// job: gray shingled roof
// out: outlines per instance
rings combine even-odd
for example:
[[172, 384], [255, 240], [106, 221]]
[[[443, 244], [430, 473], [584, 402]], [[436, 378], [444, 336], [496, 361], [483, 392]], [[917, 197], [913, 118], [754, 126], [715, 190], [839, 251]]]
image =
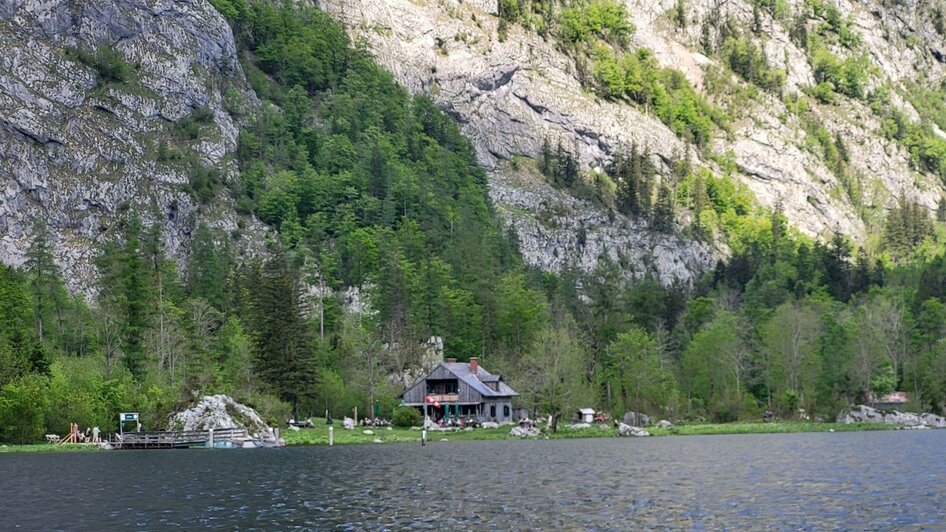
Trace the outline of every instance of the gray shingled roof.
[[[469, 363], [443, 363], [442, 365], [449, 371], [485, 397], [499, 397], [518, 396], [519, 394], [500, 380], [500, 376], [491, 374], [480, 366], [475, 376], [471, 371]], [[495, 391], [491, 388], [485, 385], [484, 382], [498, 382], [498, 391]]]

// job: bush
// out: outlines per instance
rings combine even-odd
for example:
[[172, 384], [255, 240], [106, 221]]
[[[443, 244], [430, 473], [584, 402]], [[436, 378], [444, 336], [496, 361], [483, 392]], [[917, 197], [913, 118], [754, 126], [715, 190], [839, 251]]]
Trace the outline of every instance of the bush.
[[628, 20], [628, 14], [624, 5], [613, 0], [591, 0], [587, 2], [576, 2], [562, 11], [560, 19], [562, 34], [564, 38], [573, 43], [585, 42], [591, 43], [599, 39], [622, 48], [626, 47], [629, 38], [635, 28]]
[[416, 408], [410, 407], [400, 407], [395, 410], [393, 416], [393, 422], [395, 426], [402, 427], [409, 427], [421, 425], [421, 414]]
[[0, 391], [0, 441], [22, 444], [34, 443], [40, 440], [45, 428], [45, 419], [47, 384], [47, 378], [33, 374], [5, 385]]

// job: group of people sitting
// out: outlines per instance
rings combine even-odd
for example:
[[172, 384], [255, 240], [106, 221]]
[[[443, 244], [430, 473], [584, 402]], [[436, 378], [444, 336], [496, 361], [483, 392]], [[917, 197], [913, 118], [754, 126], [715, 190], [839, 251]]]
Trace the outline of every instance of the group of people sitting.
[[434, 422], [441, 428], [460, 428], [471, 427], [475, 428], [480, 426], [480, 423], [472, 418], [464, 418], [455, 416], [451, 416], [449, 419], [442, 417], [437, 418]]
[[361, 421], [361, 425], [363, 426], [386, 427], [392, 424], [390, 420], [383, 418], [363, 418]]

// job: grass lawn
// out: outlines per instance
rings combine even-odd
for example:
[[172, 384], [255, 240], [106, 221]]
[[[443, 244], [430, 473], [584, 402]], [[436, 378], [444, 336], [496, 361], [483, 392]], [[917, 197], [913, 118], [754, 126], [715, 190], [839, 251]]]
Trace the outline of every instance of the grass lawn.
[[663, 429], [656, 427], [648, 427], [647, 430], [654, 436], [685, 435], [710, 435], [778, 433], [825, 432], [844, 432], [874, 430], [893, 430], [899, 427], [895, 425], [862, 423], [858, 424], [848, 424], [801, 422], [735, 422], [737, 423], [714, 424], [681, 424], [668, 429]]
[[88, 452], [102, 450], [96, 445], [70, 444], [53, 444], [43, 443], [41, 444], [9, 445], [0, 445], [0, 454], [5, 453], [19, 453], [42, 452]]
[[[357, 427], [353, 430], [345, 430], [339, 422], [334, 426], [334, 443], [340, 445], [347, 444], [372, 443], [377, 439], [384, 443], [420, 443], [422, 431], [418, 428], [384, 427]], [[468, 431], [428, 431], [428, 441], [437, 442], [444, 438], [450, 441], [489, 440], [506, 439], [511, 427], [507, 426], [496, 429], [476, 429]], [[282, 428], [280, 434], [289, 446], [298, 445], [327, 445], [329, 436], [328, 426], [318, 422], [315, 427], [296, 431]]]

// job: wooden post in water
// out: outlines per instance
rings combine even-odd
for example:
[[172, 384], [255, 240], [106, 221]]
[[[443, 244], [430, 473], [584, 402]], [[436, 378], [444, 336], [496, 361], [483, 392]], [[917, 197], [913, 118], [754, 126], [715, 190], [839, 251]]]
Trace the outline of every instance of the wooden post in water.
[[334, 444], [334, 428], [330, 425], [328, 429], [329, 431], [329, 446], [333, 446]]
[[207, 448], [213, 449], [214, 447], [214, 431], [211, 427], [208, 432]]

